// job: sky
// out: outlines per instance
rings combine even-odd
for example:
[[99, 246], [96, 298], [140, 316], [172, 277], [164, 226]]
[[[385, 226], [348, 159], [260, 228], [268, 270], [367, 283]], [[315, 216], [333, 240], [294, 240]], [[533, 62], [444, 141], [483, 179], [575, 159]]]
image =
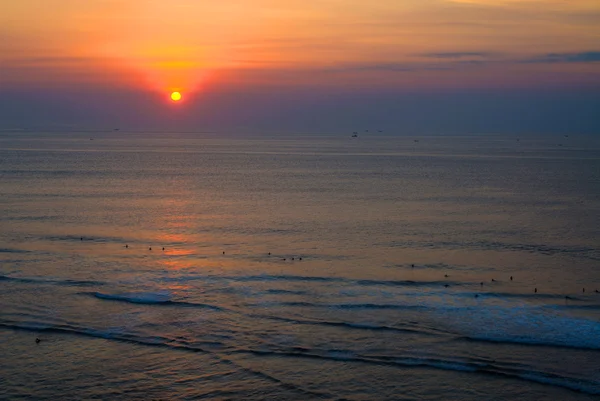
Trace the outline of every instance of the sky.
[[[600, 32], [600, 2], [596, 0], [302, 0], [223, 0], [219, 1], [177, 0], [0, 0], [0, 128], [107, 129], [114, 127], [145, 130], [220, 131], [340, 132], [371, 128], [399, 134], [480, 133], [496, 132], [517, 133], [600, 133]], [[172, 91], [181, 91], [184, 100], [175, 104], [169, 97]]]

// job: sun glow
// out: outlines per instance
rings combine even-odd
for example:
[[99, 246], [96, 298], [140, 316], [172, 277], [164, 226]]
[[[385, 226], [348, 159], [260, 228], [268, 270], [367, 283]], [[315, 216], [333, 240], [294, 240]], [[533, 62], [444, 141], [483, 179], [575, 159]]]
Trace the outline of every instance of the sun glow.
[[177, 102], [181, 100], [182, 98], [182, 96], [180, 92], [176, 91], [174, 92], [172, 92], [170, 96], [172, 100], [173, 101]]

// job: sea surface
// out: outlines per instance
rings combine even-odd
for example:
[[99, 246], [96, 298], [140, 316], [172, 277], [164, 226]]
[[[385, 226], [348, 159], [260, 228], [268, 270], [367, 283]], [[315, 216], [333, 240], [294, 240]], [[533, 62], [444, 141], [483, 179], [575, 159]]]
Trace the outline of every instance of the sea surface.
[[600, 137], [561, 136], [424, 136], [276, 135], [118, 132], [106, 133], [0, 132], [0, 399], [75, 400], [585, 400], [600, 399], [600, 211]]

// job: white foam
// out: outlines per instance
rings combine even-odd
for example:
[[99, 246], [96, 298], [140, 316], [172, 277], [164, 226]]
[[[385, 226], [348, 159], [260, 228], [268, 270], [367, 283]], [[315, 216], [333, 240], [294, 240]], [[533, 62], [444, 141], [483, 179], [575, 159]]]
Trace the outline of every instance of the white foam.
[[166, 291], [161, 291], [157, 292], [142, 292], [132, 293], [112, 294], [94, 293], [94, 296], [101, 299], [115, 300], [133, 303], [152, 304], [169, 302], [172, 298], [170, 293]]
[[489, 305], [481, 304], [473, 306], [460, 307], [436, 308], [433, 312], [440, 323], [450, 330], [466, 337], [477, 340], [567, 347], [591, 349], [600, 349], [600, 322], [573, 316], [531, 305], [507, 302], [502, 305]]

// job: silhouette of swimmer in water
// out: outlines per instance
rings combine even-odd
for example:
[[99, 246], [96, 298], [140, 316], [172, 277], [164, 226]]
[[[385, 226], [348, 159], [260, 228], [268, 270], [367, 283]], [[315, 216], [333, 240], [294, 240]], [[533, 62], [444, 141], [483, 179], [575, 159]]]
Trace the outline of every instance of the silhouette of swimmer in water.
[[83, 237], [80, 237], [80, 241], [83, 241]]
[[496, 280], [492, 278], [491, 281], [493, 282], [497, 281]]
[[292, 257], [291, 259], [293, 262], [294, 258], [294, 257]]
[[448, 278], [449, 277], [448, 274], [445, 274], [444, 277]]
[[268, 252], [268, 256], [272, 255], [271, 254], [271, 252]]
[[38, 338], [35, 339], [36, 344], [38, 344], [42, 341]]
[[128, 245], [126, 243], [125, 248], [128, 248]]
[[152, 249], [150, 246], [149, 248], [150, 252]]
[[449, 287], [449, 284], [445, 284], [444, 287], [447, 288]]
[[299, 257], [299, 260], [302, 260], [302, 257]]
[[510, 276], [510, 281], [513, 281], [513, 276]]
[[538, 291], [538, 290], [536, 287], [534, 290], [534, 293], [537, 293]]
[[225, 252], [225, 251], [223, 251], [222, 253], [224, 256]]
[[476, 293], [474, 297], [477, 298], [480, 296], [477, 294]]

